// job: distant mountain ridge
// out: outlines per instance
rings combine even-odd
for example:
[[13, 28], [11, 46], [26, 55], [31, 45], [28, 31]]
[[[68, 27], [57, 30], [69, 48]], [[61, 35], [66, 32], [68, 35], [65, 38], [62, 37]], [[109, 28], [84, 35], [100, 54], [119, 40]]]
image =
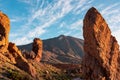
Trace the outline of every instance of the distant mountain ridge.
[[[82, 59], [84, 51], [83, 48], [83, 40], [81, 39], [76, 38], [69, 36], [60, 35], [60, 36], [54, 38], [46, 39], [48, 40], [43, 40], [43, 55], [42, 60], [43, 62], [54, 63], [80, 63], [81, 61], [81, 57]], [[18, 46], [19, 49], [24, 50], [24, 49], [28, 51], [31, 51], [32, 49], [32, 43], [29, 44], [20, 46]]]

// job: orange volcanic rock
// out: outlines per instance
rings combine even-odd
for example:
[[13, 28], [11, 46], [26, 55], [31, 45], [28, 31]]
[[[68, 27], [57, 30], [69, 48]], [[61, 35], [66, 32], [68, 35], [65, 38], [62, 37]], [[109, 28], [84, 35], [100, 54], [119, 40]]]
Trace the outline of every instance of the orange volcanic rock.
[[10, 29], [10, 23], [9, 19], [4, 13], [0, 12], [0, 52], [2, 53], [7, 52], [8, 42], [8, 37]]
[[[11, 43], [10, 41], [8, 48], [9, 54], [12, 54], [13, 57], [12, 57], [12, 59], [9, 60], [16, 60], [14, 61], [16, 66], [19, 67], [21, 69], [29, 73], [30, 74], [34, 77], [36, 76], [36, 71], [35, 68], [22, 56], [22, 53], [19, 50], [14, 43]], [[13, 59], [14, 58], [14, 59]]]
[[36, 71], [34, 67], [31, 65], [33, 64], [31, 64], [24, 58], [19, 50], [14, 43], [9, 43], [9, 39], [8, 39], [10, 28], [10, 23], [9, 19], [6, 15], [1, 12], [0, 13], [0, 53], [4, 53], [4, 55], [0, 54], [0, 56], [2, 59], [6, 59], [4, 60], [3, 61], [7, 60], [5, 61], [10, 61], [10, 63], [12, 63], [16, 65], [16, 66], [32, 75], [34, 77], [36, 77]]
[[82, 66], [83, 70], [83, 75], [85, 79], [86, 80], [120, 80], [120, 77], [118, 76], [120, 72], [118, 72], [119, 66], [118, 60], [120, 60], [119, 55], [119, 46], [115, 38], [111, 34], [111, 32], [107, 24], [104, 19], [98, 11], [93, 7], [92, 8], [88, 10], [87, 14], [85, 15], [83, 28], [84, 42], [84, 46], [85, 54], [83, 58], [83, 62]]
[[35, 61], [40, 62], [40, 61], [42, 57], [42, 51], [43, 45], [42, 44], [42, 40], [38, 39], [40, 38], [35, 38], [33, 42], [33, 46], [32, 50], [35, 54], [35, 59], [34, 57]]

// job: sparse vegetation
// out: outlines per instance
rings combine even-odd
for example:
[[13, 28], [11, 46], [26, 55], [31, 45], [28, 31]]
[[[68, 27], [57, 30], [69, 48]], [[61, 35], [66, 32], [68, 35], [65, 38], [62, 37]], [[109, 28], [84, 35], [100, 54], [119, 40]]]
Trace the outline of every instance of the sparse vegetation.
[[23, 74], [16, 70], [9, 69], [8, 72], [7, 77], [14, 80], [32, 80], [32, 78], [30, 76]]

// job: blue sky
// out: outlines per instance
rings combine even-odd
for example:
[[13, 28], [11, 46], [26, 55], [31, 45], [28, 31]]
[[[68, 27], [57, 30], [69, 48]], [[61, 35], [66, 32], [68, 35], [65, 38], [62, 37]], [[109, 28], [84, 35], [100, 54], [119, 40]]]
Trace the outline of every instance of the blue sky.
[[38, 37], [42, 39], [46, 39], [58, 36], [62, 34], [77, 37], [83, 39], [82, 32], [83, 23], [83, 19], [87, 10], [93, 6], [97, 8], [101, 13], [105, 19], [109, 26], [113, 34], [117, 39], [120, 44], [120, 4], [120, 0], [0, 0], [0, 10], [6, 14], [7, 14], [10, 19], [11, 23], [11, 29], [10, 33], [9, 38], [10, 41], [15, 43], [18, 45], [27, 44], [31, 42], [32, 42], [35, 37]]

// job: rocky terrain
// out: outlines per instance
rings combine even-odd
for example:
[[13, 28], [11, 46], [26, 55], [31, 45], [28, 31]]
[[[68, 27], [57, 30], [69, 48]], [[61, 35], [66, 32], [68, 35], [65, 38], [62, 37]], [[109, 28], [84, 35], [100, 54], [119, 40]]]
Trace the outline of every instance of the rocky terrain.
[[[43, 49], [42, 60], [40, 61], [48, 63], [52, 64], [53, 63], [59, 64], [58, 63], [64, 64], [67, 63], [67, 64], [70, 63], [79, 64], [81, 63], [81, 59], [82, 59], [84, 53], [83, 46], [83, 40], [76, 38], [68, 36], [60, 35], [60, 36], [53, 38], [45, 40], [43, 40]], [[32, 43], [30, 43], [30, 44], [18, 46], [19, 49], [22, 50], [23, 54], [25, 53], [25, 54], [29, 52], [31, 52], [32, 48]]]
[[67, 36], [62, 35], [58, 37], [49, 39], [43, 41], [38, 38], [35, 38], [31, 44], [19, 46], [17, 47], [14, 43], [10, 42], [9, 41], [8, 37], [9, 37], [10, 26], [10, 22], [8, 17], [4, 13], [0, 12], [0, 61], [1, 65], [0, 66], [0, 80], [81, 80], [82, 77], [82, 80], [120, 80], [120, 55], [119, 46], [114, 36], [111, 35], [111, 32], [108, 26], [108, 25], [100, 13], [93, 7], [88, 10], [88, 11], [85, 16], [83, 22], [83, 30], [84, 42], [83, 40]]
[[108, 25], [100, 13], [93, 7], [91, 8], [90, 8], [85, 16], [84, 21], [83, 31], [84, 41], [84, 46], [85, 56], [83, 57], [83, 61], [82, 66], [84, 79], [87, 80], [120, 80], [120, 70], [119, 72], [120, 64], [120, 57], [119, 46], [114, 36], [111, 35], [111, 32], [108, 26]]
[[42, 51], [43, 44], [41, 43], [43, 43], [39, 38], [35, 38], [33, 41], [31, 52], [27, 54], [23, 55], [23, 54], [14, 43], [10, 42], [9, 41], [8, 37], [9, 37], [10, 26], [10, 22], [9, 19], [4, 13], [0, 12], [0, 64], [1, 62], [0, 69], [0, 80], [68, 80], [72, 79], [71, 74], [67, 74], [67, 72], [65, 71], [63, 71], [59, 68], [53, 66], [49, 64], [40, 63], [42, 56], [43, 49]]

